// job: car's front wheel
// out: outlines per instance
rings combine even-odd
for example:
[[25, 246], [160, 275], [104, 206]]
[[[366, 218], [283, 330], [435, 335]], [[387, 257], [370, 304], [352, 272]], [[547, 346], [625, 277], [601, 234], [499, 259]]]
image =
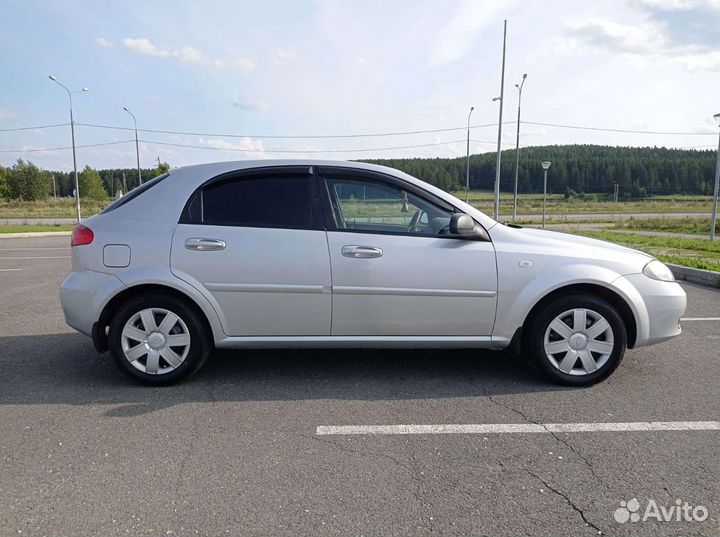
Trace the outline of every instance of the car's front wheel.
[[524, 347], [536, 369], [555, 382], [575, 386], [591, 385], [604, 379], [614, 371], [622, 360], [627, 344], [627, 334], [624, 322], [615, 308], [605, 300], [591, 295], [575, 295], [561, 298], [548, 303], [533, 316], [525, 334]]
[[120, 369], [135, 379], [147, 384], [158, 385], [172, 384], [189, 376], [198, 370], [208, 357], [211, 347], [207, 331], [197, 313], [183, 301], [175, 297], [162, 294], [150, 294], [133, 298], [123, 305], [113, 317], [108, 334], [110, 351]]

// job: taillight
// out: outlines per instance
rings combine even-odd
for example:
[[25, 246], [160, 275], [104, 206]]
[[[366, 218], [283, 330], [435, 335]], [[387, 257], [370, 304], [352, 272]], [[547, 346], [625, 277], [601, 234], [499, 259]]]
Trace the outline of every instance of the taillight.
[[81, 224], [77, 224], [73, 229], [71, 237], [71, 246], [75, 246], [86, 245], [92, 243], [94, 236], [93, 231], [89, 228]]

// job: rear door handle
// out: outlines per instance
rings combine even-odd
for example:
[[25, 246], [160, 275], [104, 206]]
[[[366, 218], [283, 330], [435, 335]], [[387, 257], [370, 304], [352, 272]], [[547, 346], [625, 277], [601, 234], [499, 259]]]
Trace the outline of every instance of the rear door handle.
[[341, 251], [343, 256], [351, 258], [377, 258], [381, 257], [383, 253], [381, 249], [375, 247], [356, 245], [345, 245]]
[[209, 251], [224, 250], [226, 246], [225, 241], [216, 239], [202, 238], [188, 238], [185, 242], [185, 248], [189, 250], [202, 251]]

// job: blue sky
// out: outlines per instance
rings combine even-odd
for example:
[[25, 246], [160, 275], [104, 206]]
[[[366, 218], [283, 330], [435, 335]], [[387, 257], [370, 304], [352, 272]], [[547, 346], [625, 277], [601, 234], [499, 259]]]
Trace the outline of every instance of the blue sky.
[[[629, 129], [694, 132], [700, 135], [646, 135], [583, 131], [524, 124], [521, 130], [522, 144], [595, 143], [622, 145], [714, 146], [712, 114], [720, 110], [720, 0], [528, 1], [497, 0], [413, 1], [236, 1], [50, 2], [2, 0], [0, 129], [68, 122], [67, 95], [47, 78], [50, 73], [72, 88], [88, 87], [91, 91], [74, 97], [77, 122], [132, 127], [132, 118], [121, 109], [125, 105], [135, 113], [140, 128], [201, 133], [236, 133], [243, 137], [141, 133], [141, 161], [148, 167], [157, 156], [175, 166], [217, 160], [290, 157], [354, 158], [464, 155], [463, 131], [374, 138], [277, 140], [260, 135], [339, 134], [443, 129], [465, 125], [468, 108], [474, 105], [473, 124], [496, 123], [499, 108], [491, 99], [499, 94], [502, 20], [508, 18], [505, 121], [516, 118], [517, 92], [513, 84], [528, 72], [523, 98], [523, 120]], [[0, 151], [69, 146], [69, 127], [0, 133]], [[130, 143], [78, 149], [79, 166], [134, 166], [134, 146]], [[0, 152], [0, 164], [9, 165], [21, 155], [47, 168], [69, 170], [72, 164], [70, 151]], [[132, 132], [78, 126], [78, 145], [128, 141]], [[492, 151], [497, 132], [493, 127], [473, 129], [473, 152]], [[506, 126], [503, 137], [509, 148], [514, 143], [515, 126]], [[205, 149], [174, 147], [150, 142], [195, 145]], [[443, 144], [409, 149], [388, 148], [427, 144]]]

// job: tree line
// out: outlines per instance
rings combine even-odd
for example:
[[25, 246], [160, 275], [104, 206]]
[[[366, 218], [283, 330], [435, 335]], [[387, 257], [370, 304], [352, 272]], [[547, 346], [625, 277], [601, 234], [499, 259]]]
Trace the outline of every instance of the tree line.
[[[717, 153], [713, 150], [693, 150], [650, 147], [617, 147], [594, 145], [555, 145], [520, 148], [518, 190], [522, 193], [541, 193], [543, 189], [543, 171], [539, 162], [547, 160], [552, 162], [548, 175], [548, 192], [573, 196], [592, 193], [612, 195], [615, 183], [619, 184], [619, 196], [625, 198], [642, 198], [653, 195], [674, 194], [712, 195]], [[446, 190], [460, 190], [465, 188], [466, 160], [465, 156], [452, 158], [375, 159], [364, 161], [396, 168]], [[470, 189], [475, 190], [493, 190], [496, 170], [496, 152], [470, 155]], [[514, 185], [515, 149], [502, 151], [500, 188], [505, 192], [512, 191]]]
[[[712, 195], [717, 153], [713, 150], [694, 150], [651, 147], [617, 147], [594, 145], [554, 145], [520, 148], [518, 187], [520, 193], [540, 193], [543, 189], [543, 171], [539, 163], [545, 159], [552, 162], [548, 175], [548, 192], [564, 194], [569, 197], [591, 194], [613, 195], [615, 184], [619, 185], [619, 196], [623, 198], [642, 198], [655, 195], [678, 194]], [[19, 159], [13, 167], [0, 167], [0, 198], [34, 200], [54, 196], [72, 196], [74, 191], [74, 173], [43, 170], [30, 162]], [[373, 159], [364, 161], [396, 168], [448, 191], [460, 190], [465, 187], [466, 157], [451, 158]], [[126, 192], [139, 185], [137, 168], [95, 170], [88, 165], [79, 175], [81, 197], [100, 199]], [[489, 152], [470, 156], [470, 188], [474, 190], [493, 190], [496, 166], [496, 153]], [[500, 188], [504, 192], [512, 191], [514, 183], [515, 149], [502, 151]], [[162, 163], [157, 167], [140, 170], [144, 181], [167, 171], [170, 164]]]
[[[29, 201], [40, 200], [55, 196], [60, 197], [74, 196], [75, 185], [73, 172], [66, 172], [43, 170], [31, 162], [19, 159], [12, 167], [0, 167], [0, 199]], [[137, 169], [108, 169], [98, 170], [87, 166], [77, 174], [81, 198], [102, 200], [125, 193], [139, 185]], [[142, 180], [146, 181], [168, 171], [170, 167], [168, 163], [161, 163], [157, 167], [141, 170]]]

